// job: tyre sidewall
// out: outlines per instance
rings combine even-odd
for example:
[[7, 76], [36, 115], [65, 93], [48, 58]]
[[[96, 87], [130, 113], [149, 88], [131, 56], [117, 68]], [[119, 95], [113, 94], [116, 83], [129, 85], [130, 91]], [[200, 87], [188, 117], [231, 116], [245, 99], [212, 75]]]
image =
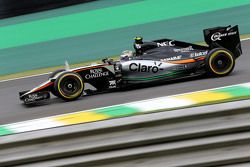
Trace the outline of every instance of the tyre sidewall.
[[[206, 62], [206, 68], [207, 74], [211, 76], [220, 77], [225, 76], [229, 74], [233, 71], [235, 64], [235, 58], [232, 53], [228, 50], [223, 48], [217, 48], [212, 50], [208, 53], [208, 57], [207, 55], [205, 62]], [[228, 57], [231, 61], [231, 64], [229, 68], [223, 72], [219, 72], [214, 69], [213, 70], [212, 63], [213, 59], [221, 53], [223, 53], [228, 56]]]
[[[65, 100], [69, 101], [74, 100], [80, 97], [81, 96], [84, 89], [84, 83], [82, 78], [79, 74], [72, 72], [66, 72], [61, 74], [57, 77], [57, 78], [54, 85], [54, 90], [58, 97], [59, 97]], [[80, 84], [80, 88], [74, 95], [70, 95], [68, 96], [61, 91], [61, 87], [60, 86], [62, 82], [65, 77], [68, 77], [69, 76], [73, 77], [77, 79], [81, 85]]]

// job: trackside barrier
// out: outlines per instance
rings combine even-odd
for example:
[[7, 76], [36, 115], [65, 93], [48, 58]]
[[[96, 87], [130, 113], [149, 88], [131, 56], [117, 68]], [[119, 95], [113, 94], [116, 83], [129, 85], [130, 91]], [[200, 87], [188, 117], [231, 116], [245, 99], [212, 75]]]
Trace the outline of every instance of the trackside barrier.
[[162, 166], [199, 167], [212, 166], [243, 165], [250, 162], [250, 100], [240, 101], [189, 108], [134, 116], [75, 125], [27, 132], [4, 136], [0, 137], [0, 167], [16, 165], [26, 167], [34, 167], [71, 166], [78, 167], [83, 166], [118, 167], [125, 167], [129, 166], [138, 167], [144, 166], [149, 167]]

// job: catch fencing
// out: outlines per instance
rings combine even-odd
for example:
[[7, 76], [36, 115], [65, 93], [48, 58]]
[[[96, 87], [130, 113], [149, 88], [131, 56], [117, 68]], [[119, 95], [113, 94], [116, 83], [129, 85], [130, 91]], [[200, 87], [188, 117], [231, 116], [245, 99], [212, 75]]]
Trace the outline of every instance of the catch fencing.
[[17, 166], [33, 167], [72, 166], [76, 167], [80, 166], [117, 167], [126, 167], [128, 166], [139, 167], [143, 166], [148, 167], [171, 167], [175, 166], [182, 167], [203, 167], [207, 166], [240, 167], [248, 166], [250, 161], [250, 100], [239, 101], [170, 111], [140, 115], [75, 125], [28, 132], [4, 136], [0, 137], [0, 167], [19, 165]]

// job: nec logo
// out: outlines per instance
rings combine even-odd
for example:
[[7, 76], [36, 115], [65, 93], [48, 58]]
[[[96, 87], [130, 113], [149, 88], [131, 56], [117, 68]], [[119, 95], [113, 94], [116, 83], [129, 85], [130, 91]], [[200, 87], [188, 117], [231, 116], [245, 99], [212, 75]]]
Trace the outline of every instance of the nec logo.
[[166, 46], [175, 46], [174, 42], [173, 44], [174, 41], [166, 41], [164, 42], [157, 42], [157, 46], [159, 47]]

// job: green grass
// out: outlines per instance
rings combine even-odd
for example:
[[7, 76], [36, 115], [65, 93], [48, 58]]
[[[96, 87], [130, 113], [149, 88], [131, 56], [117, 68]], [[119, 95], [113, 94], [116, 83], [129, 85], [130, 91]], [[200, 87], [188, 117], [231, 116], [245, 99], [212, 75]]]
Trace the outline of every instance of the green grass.
[[112, 30], [160, 21], [186, 16], [225, 9], [239, 6], [248, 5], [250, 4], [250, 0], [242, 0], [238, 1], [232, 0], [203, 0], [202, 2], [195, 0], [180, 0], [176, 1], [156, 0], [145, 0], [137, 2], [121, 5], [78, 13], [75, 13], [67, 15], [22, 23], [14, 25], [1, 27], [0, 32], [1, 39], [0, 44], [0, 49], [4, 49], [32, 44], [73, 37], [105, 31]]

